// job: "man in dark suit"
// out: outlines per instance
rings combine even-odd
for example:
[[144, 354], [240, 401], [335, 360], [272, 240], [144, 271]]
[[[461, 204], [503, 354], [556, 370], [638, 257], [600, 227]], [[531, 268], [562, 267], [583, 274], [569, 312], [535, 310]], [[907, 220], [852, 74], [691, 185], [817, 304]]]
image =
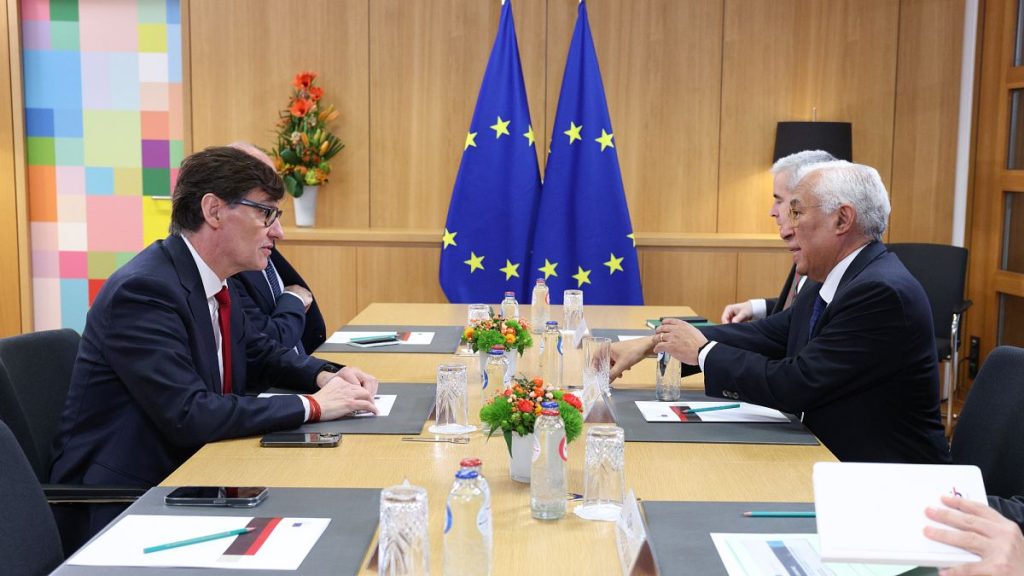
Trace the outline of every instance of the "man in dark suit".
[[[326, 339], [326, 328], [323, 316], [308, 286], [299, 274], [275, 247], [264, 270], [239, 272], [229, 280], [249, 321], [258, 330], [285, 347], [294, 349], [300, 357], [314, 352]], [[236, 142], [227, 145], [249, 154], [273, 168], [273, 162], [264, 152], [250, 143]]]
[[890, 209], [886, 190], [874, 168], [841, 161], [811, 165], [798, 172], [799, 183], [791, 198], [787, 241], [798, 272], [822, 284], [800, 297], [790, 309], [757, 322], [710, 327], [699, 330], [681, 321], [665, 321], [652, 338], [622, 343], [613, 348], [614, 377], [651, 351], [668, 353], [685, 364], [703, 369], [706, 394], [763, 405], [803, 416], [803, 422], [840, 460], [924, 463], [947, 463], [950, 459], [939, 415], [938, 376], [929, 303], [921, 286], [879, 240], [886, 227]]
[[[233, 148], [221, 147], [198, 152], [183, 161], [174, 192], [170, 236], [148, 247], [108, 278], [89, 311], [57, 440], [51, 474], [52, 482], [146, 486], [156, 485], [207, 442], [297, 427], [308, 421], [334, 419], [358, 410], [377, 411], [372, 400], [378, 381], [354, 367], [342, 367], [311, 357], [300, 358], [253, 328], [238, 307], [225, 279], [239, 271], [264, 269], [275, 240], [282, 237], [277, 206], [285, 190], [275, 171], [251, 156]], [[123, 507], [93, 507], [87, 517], [61, 519], [92, 535]], [[263, 398], [245, 396], [256, 384], [289, 387], [307, 393]]]
[[[833, 161], [837, 159], [827, 152], [820, 150], [797, 152], [778, 160], [772, 167], [773, 179], [773, 198], [770, 214], [775, 220], [779, 228], [780, 236], [785, 240], [791, 229], [784, 225], [788, 219], [789, 205], [793, 190], [797, 184], [796, 173], [805, 166], [817, 163]], [[721, 324], [745, 322], [761, 319], [789, 308], [795, 300], [798, 293], [806, 283], [807, 277], [795, 273], [795, 267], [791, 267], [784, 284], [777, 298], [755, 299], [728, 305], [724, 308], [721, 317]]]
[[925, 527], [925, 535], [930, 539], [967, 550], [981, 557], [980, 561], [946, 569], [940, 573], [944, 576], [978, 576], [987, 575], [1010, 576], [1024, 576], [1024, 502], [1024, 498], [1017, 496], [1010, 500], [989, 496], [990, 507], [966, 499], [950, 496], [942, 496], [942, 503], [946, 506], [926, 509], [926, 515], [931, 519], [953, 528], [952, 530], [930, 526]]

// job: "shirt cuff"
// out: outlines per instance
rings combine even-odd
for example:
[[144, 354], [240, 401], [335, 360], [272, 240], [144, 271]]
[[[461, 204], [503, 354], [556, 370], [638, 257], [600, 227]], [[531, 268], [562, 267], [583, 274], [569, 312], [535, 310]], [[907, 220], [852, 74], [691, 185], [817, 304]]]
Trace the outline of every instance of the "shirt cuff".
[[753, 319], [757, 320], [765, 318], [767, 315], [766, 299], [752, 299], [748, 301], [750, 303], [752, 310], [752, 315]]
[[698, 363], [701, 371], [703, 372], [706, 359], [708, 354], [711, 350], [717, 343], [716, 341], [709, 341], [703, 348], [699, 353], [698, 358]]
[[302, 297], [295, 293], [290, 291], [283, 291], [282, 295], [286, 294], [291, 295], [296, 298], [305, 306], [305, 303]]
[[310, 407], [309, 400], [305, 396], [301, 394], [297, 396], [303, 404], [304, 410], [304, 417], [303, 422], [308, 422], [310, 417]]

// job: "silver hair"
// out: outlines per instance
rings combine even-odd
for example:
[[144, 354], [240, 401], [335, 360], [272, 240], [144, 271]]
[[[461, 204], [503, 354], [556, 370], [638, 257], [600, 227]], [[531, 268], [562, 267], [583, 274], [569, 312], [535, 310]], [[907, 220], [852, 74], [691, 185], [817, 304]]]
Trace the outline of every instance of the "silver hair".
[[886, 229], [891, 209], [888, 193], [877, 171], [869, 166], [837, 160], [829, 162], [806, 165], [798, 170], [796, 176], [797, 182], [801, 182], [812, 173], [817, 175], [814, 191], [821, 208], [825, 214], [833, 214], [843, 203], [853, 207], [856, 213], [856, 221], [860, 230], [866, 237], [880, 241]]
[[837, 160], [834, 156], [827, 152], [822, 150], [804, 150], [784, 157], [775, 162], [771, 170], [774, 176], [785, 175], [787, 178], [786, 187], [790, 190], [794, 189], [799, 180], [795, 176], [800, 169], [806, 166], [819, 163], [836, 161]]

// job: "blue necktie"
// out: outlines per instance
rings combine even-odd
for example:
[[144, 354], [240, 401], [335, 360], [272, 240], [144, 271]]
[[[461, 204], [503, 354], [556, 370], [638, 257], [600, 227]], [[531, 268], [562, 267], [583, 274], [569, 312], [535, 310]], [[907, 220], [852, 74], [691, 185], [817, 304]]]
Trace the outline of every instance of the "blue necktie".
[[274, 266], [271, 259], [268, 258], [267, 266], [265, 270], [265, 274], [270, 285], [275, 302], [282, 294], [279, 277], [275, 267]]
[[816, 297], [809, 324], [808, 338], [812, 335], [816, 324], [825, 309], [827, 305], [819, 293]]

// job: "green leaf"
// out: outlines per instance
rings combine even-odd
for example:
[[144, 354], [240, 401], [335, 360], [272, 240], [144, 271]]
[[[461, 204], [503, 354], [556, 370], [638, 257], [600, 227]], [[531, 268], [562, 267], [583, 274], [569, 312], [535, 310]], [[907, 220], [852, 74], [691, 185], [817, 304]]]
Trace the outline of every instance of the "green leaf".
[[302, 186], [292, 174], [286, 174], [283, 179], [287, 192], [296, 198], [301, 197], [303, 193], [303, 189]]
[[291, 148], [287, 148], [280, 151], [280, 156], [286, 163], [290, 164], [297, 165], [301, 164], [301, 159]]

